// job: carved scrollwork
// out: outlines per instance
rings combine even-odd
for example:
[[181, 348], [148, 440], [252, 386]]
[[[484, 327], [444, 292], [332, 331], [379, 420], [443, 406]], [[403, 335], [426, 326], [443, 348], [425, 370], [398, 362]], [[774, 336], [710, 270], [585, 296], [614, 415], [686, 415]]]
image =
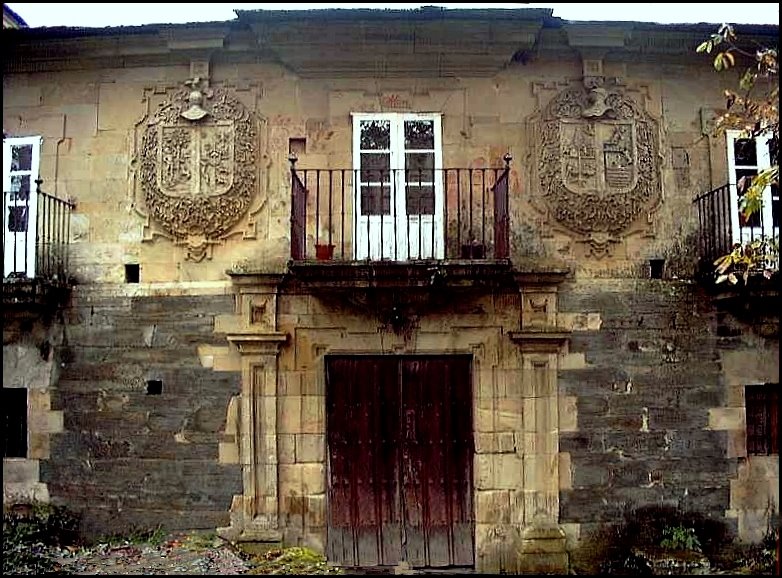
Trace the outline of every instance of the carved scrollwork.
[[641, 215], [650, 213], [660, 201], [661, 191], [658, 162], [659, 140], [657, 122], [633, 100], [618, 90], [605, 88], [601, 82], [593, 86], [588, 83], [563, 90], [550, 101], [539, 120], [540, 142], [537, 158], [537, 167], [543, 202], [550, 216], [568, 229], [580, 235], [584, 241], [594, 248], [600, 248], [592, 253], [601, 254], [622, 235], [628, 232]]
[[221, 88], [210, 88], [207, 83], [197, 78], [187, 82], [189, 88], [178, 90], [159, 105], [157, 111], [147, 119], [140, 141], [138, 180], [146, 207], [151, 217], [178, 244], [185, 245], [189, 259], [200, 262], [207, 254], [208, 248], [227, 233], [247, 212], [257, 188], [257, 154], [256, 147], [258, 127], [255, 118], [235, 96]]

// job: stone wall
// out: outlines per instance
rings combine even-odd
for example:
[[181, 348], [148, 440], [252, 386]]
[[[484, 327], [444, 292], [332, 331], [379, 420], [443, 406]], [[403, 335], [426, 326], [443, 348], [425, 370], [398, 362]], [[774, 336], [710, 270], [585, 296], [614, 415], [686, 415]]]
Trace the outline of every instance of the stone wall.
[[[219, 449], [230, 399], [239, 392], [239, 371], [214, 371], [211, 356], [198, 356], [212, 346], [225, 346], [225, 337], [213, 332], [214, 316], [234, 310], [233, 297], [225, 294], [159, 296], [136, 294], [120, 287], [112, 291], [77, 290], [66, 313], [65, 336], [60, 354], [62, 365], [60, 379], [51, 392], [52, 404], [63, 416], [63, 431], [52, 436], [50, 458], [41, 464], [41, 479], [56, 503], [64, 503], [82, 514], [86, 534], [125, 532], [130, 528], [213, 528], [225, 522], [232, 495], [242, 486], [238, 466], [219, 464]], [[148, 393], [152, 379], [163, 383], [160, 394]]]
[[[73, 273], [79, 282], [57, 341], [59, 369], [37, 354], [37, 339], [4, 346], [4, 375], [44, 391], [34, 399], [33, 460], [20, 465], [15, 479], [28, 491], [82, 510], [88, 532], [105, 533], [140, 526], [228, 528], [322, 548], [325, 529], [324, 357], [325, 353], [471, 353], [475, 356], [474, 393], [476, 544], [480, 568], [499, 571], [497, 545], [560, 539], [545, 526], [564, 525], [571, 543], [603, 521], [617, 520], [623, 507], [670, 502], [728, 518], [741, 537], [757, 538], [768, 500], [778, 498], [778, 461], [746, 458], [742, 385], [778, 379], [778, 335], [757, 336], [742, 320], [729, 327], [708, 296], [683, 280], [693, 268], [694, 196], [727, 182], [725, 140], [708, 134], [708, 121], [732, 80], [714, 73], [707, 59], [693, 53], [701, 32], [561, 25], [540, 29], [505, 23], [503, 42], [486, 43], [480, 32], [472, 33], [470, 51], [444, 50], [461, 44], [464, 21], [418, 38], [397, 21], [382, 50], [347, 50], [343, 43], [370, 40], [350, 35], [323, 46], [336, 32], [310, 21], [264, 28], [208, 25], [56, 39], [56, 48], [37, 36], [13, 56], [4, 75], [3, 126], [8, 136], [42, 135], [41, 172], [45, 191], [76, 202], [70, 229]], [[441, 112], [444, 162], [447, 167], [501, 166], [504, 153], [511, 153], [510, 197], [512, 261], [531, 270], [555, 264], [572, 272], [540, 326], [573, 333], [540, 349], [524, 350], [524, 337], [513, 338], [548, 292], [527, 303], [518, 294], [484, 295], [418, 310], [406, 335], [398, 335], [359, 305], [305, 293], [278, 296], [275, 281], [236, 305], [226, 271], [283, 274], [290, 251], [290, 150], [297, 147], [299, 169], [351, 168], [353, 112]], [[252, 200], [245, 214], [201, 255], [198, 235], [179, 243], [152, 216], [140, 185], [143, 135], [158, 106], [198, 74], [239, 101], [254, 119]], [[538, 148], [544, 108], [570, 88], [582, 91], [589, 71], [604, 77], [626, 105], [636, 104], [650, 147], [649, 195], [661, 202], [637, 214], [631, 227], [615, 237], [574, 233], [555, 220], [538, 173], [547, 160]], [[649, 258], [666, 257], [665, 280], [647, 280]], [[126, 265], [139, 265], [141, 284], [122, 284]], [[399, 49], [414, 36], [426, 57]], [[162, 381], [160, 395], [146, 393], [150, 381]], [[520, 530], [536, 525], [541, 534], [524, 536]]]
[[27, 416], [27, 455], [23, 458], [19, 457], [3, 459], [3, 489], [4, 501], [24, 501], [50, 502], [49, 488], [40, 480], [41, 463], [51, 457], [51, 436], [63, 431], [63, 412], [52, 408], [51, 389], [56, 383], [59, 375], [58, 350], [63, 335], [62, 326], [56, 319], [15, 315], [11, 306], [5, 312], [3, 327], [3, 388], [26, 388], [28, 401]]
[[[670, 260], [695, 227], [692, 197], [726, 182], [724, 139], [710, 135], [703, 119], [722, 105], [723, 89], [731, 85], [700, 56], [664, 53], [653, 59], [624, 50], [621, 42], [603, 57], [591, 61], [577, 33], [543, 29], [534, 59], [497, 63], [493, 74], [470, 72], [468, 60], [457, 76], [436, 76], [413, 68], [410, 75], [376, 76], [362, 67], [353, 74], [328, 68], [328, 51], [313, 56], [323, 60], [323, 70], [315, 77], [284, 67], [247, 49], [243, 36], [230, 56], [219, 51], [210, 59], [156, 44], [161, 38], [102, 37], [94, 42], [108, 51], [129, 52], [122, 65], [114, 58], [98, 64], [86, 53], [63, 60], [45, 58], [28, 65], [22, 52], [4, 78], [3, 127], [9, 136], [42, 135], [41, 175], [45, 192], [76, 201], [71, 227], [73, 272], [84, 283], [122, 283], [125, 264], [139, 264], [141, 282], [224, 281], [226, 269], [282, 271], [289, 256], [290, 180], [288, 153], [296, 147], [299, 169], [351, 168], [352, 162], [352, 112], [441, 112], [443, 162], [446, 167], [503, 166], [502, 155], [511, 153], [510, 203], [514, 257], [562, 257], [572, 261], [584, 276], [639, 276], [651, 256]], [[665, 200], [636, 219], [633, 233], [611, 242], [607, 254], [596, 260], [588, 243], [555, 221], [538, 177], [540, 113], [564, 88], [582, 85], [586, 62], [599, 62], [604, 78], [618, 79], [617, 90], [640, 107], [654, 123], [654, 161], [660, 182], [650, 194]], [[233, 228], [210, 245], [207, 256], [198, 262], [155, 220], [141, 187], [142, 136], [156, 106], [184, 87], [196, 70], [206, 71], [212, 86], [237, 98], [258, 123], [252, 147], [257, 180], [249, 208]], [[141, 41], [150, 54], [139, 61], [130, 56]], [[664, 32], [655, 44], [664, 47], [668, 38]], [[203, 38], [217, 32], [205, 26]], [[347, 52], [338, 44], [334, 56]], [[69, 49], [79, 54], [78, 43]]]
[[[602, 523], [620, 521], [627, 510], [646, 505], [673, 505], [725, 521], [733, 536], [756, 541], [765, 531], [769, 513], [778, 509], [778, 496], [768, 484], [778, 480], [778, 462], [758, 480], [758, 473], [769, 458], [746, 457], [743, 385], [776, 381], [779, 369], [778, 342], [759, 337], [748, 323], [728, 337], [724, 317], [698, 286], [687, 282], [615, 279], [576, 283], [560, 291], [560, 308], [566, 311], [594, 312], [601, 317], [600, 329], [573, 332], [569, 354], [583, 356], [583, 361], [559, 372], [559, 395], [576, 397], [576, 430], [560, 434], [560, 451], [568, 455], [569, 469], [562, 488], [560, 519], [572, 537], [585, 537]], [[752, 485], [760, 493], [750, 505], [745, 488]], [[755, 510], [775, 503], [759, 518]]]

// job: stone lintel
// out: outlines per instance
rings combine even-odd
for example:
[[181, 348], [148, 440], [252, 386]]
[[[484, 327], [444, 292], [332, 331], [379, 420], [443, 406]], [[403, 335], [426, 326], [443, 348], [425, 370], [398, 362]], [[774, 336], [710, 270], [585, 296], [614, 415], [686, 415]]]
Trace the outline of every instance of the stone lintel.
[[557, 353], [569, 340], [571, 335], [570, 331], [555, 328], [550, 330], [537, 330], [515, 331], [508, 332], [510, 339], [518, 345], [524, 351]]
[[276, 354], [280, 346], [286, 342], [289, 334], [278, 332], [264, 334], [246, 333], [228, 334], [227, 340], [235, 345], [243, 355], [262, 354]]
[[527, 267], [517, 266], [517, 270], [514, 273], [516, 284], [523, 290], [529, 288], [544, 286], [556, 286], [564, 282], [570, 274], [570, 270], [566, 268], [561, 268]]
[[243, 290], [251, 290], [248, 292], [253, 292], [252, 289], [256, 289], [256, 292], [266, 292], [261, 289], [271, 287], [278, 288], [286, 275], [282, 273], [264, 272], [245, 272], [228, 270], [226, 272], [231, 278], [233, 284]]

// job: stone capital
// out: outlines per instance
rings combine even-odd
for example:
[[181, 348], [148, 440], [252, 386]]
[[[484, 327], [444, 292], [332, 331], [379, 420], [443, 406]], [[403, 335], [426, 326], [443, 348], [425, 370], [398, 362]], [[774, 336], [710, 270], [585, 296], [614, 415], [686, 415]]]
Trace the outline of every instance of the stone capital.
[[237, 347], [242, 355], [275, 355], [278, 353], [280, 346], [286, 342], [289, 334], [280, 332], [274, 332], [265, 334], [253, 333], [241, 333], [229, 334], [227, 337], [228, 341]]

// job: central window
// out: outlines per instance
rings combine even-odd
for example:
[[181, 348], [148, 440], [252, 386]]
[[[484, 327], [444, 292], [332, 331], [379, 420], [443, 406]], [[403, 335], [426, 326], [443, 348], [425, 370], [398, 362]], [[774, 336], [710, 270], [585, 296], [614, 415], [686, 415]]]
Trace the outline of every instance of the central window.
[[442, 177], [441, 118], [438, 114], [376, 113], [353, 113], [353, 155], [355, 186], [355, 259], [379, 259], [400, 260], [442, 258], [444, 254], [443, 235], [444, 198]]

